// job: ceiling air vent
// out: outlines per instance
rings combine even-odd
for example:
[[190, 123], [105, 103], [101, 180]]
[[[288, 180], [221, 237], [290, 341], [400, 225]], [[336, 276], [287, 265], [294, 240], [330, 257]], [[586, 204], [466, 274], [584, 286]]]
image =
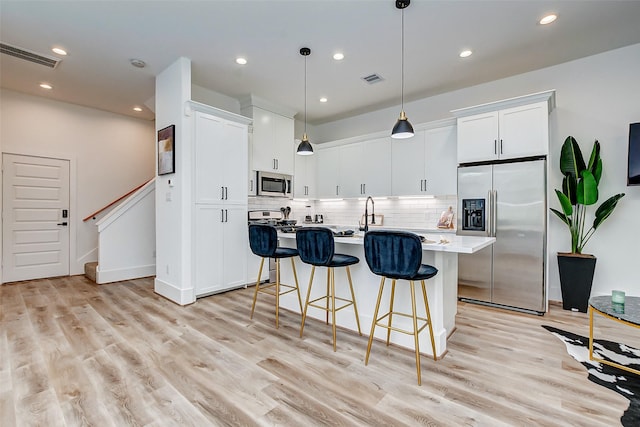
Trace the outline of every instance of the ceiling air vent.
[[2, 43], [0, 43], [0, 52], [8, 55], [51, 68], [55, 69], [61, 61], [59, 58], [45, 56], [31, 51], [13, 46]]
[[381, 76], [374, 73], [367, 76], [360, 78], [363, 80], [367, 83], [370, 84], [372, 84], [380, 82], [384, 80]]

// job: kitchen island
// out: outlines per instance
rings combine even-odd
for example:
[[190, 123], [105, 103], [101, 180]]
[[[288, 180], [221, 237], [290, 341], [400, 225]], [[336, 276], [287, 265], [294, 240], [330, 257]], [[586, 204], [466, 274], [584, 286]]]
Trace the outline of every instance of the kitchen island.
[[[458, 266], [458, 253], [474, 253], [494, 243], [495, 237], [460, 236], [449, 234], [420, 234], [427, 239], [422, 246], [423, 251], [422, 262], [438, 268], [438, 274], [425, 282], [427, 289], [437, 357], [443, 357], [446, 352], [447, 337], [455, 330], [455, 317], [457, 310]], [[356, 256], [361, 260], [358, 264], [351, 266], [351, 272], [359, 316], [363, 335], [369, 335], [381, 277], [373, 274], [369, 269], [364, 256], [363, 234], [356, 234], [349, 237], [335, 237], [336, 252]], [[399, 280], [396, 288], [395, 305], [394, 310], [411, 313], [409, 282]], [[312, 266], [303, 263], [299, 258], [295, 258], [301, 295], [304, 303]], [[338, 327], [358, 331], [352, 306], [336, 312], [336, 323]], [[326, 283], [326, 268], [317, 268], [314, 278], [315, 284], [311, 298], [321, 296], [326, 287], [322, 285]], [[347, 296], [349, 292], [345, 269], [336, 269], [336, 296]], [[391, 332], [391, 342], [404, 347], [413, 349], [414, 345], [412, 336], [395, 332]], [[280, 307], [299, 312], [298, 302], [294, 294], [288, 294], [280, 299]], [[431, 354], [429, 331], [426, 327], [420, 334], [420, 350], [426, 354]], [[296, 247], [295, 233], [279, 233], [279, 246]], [[322, 320], [326, 319], [325, 311], [309, 306], [307, 316]], [[290, 268], [283, 267], [281, 273], [281, 283], [294, 283], [293, 275]], [[401, 327], [410, 329], [410, 319], [394, 317], [394, 322]], [[386, 285], [381, 307], [388, 307], [391, 287]], [[375, 337], [386, 341], [386, 329], [377, 327]], [[420, 308], [418, 303], [418, 315], [424, 315]], [[336, 342], [340, 348], [340, 334]], [[363, 341], [363, 353], [367, 342]]]

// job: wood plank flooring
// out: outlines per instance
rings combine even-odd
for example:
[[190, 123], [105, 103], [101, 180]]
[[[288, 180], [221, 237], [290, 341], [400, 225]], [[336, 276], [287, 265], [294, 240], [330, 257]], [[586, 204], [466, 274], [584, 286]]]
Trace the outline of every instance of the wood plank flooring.
[[[414, 352], [374, 342], [368, 367], [363, 364], [368, 337], [338, 330], [337, 353], [332, 351], [330, 326], [309, 318], [303, 339], [299, 338], [300, 315], [281, 310], [280, 329], [275, 329], [273, 298], [260, 295], [253, 321], [249, 317], [253, 288], [243, 289], [201, 299], [194, 304], [183, 308], [153, 293], [153, 278], [99, 286], [79, 276], [7, 284], [0, 287], [0, 424], [4, 426], [252, 426], [257, 425], [310, 426], [433, 425], [450, 426], [607, 426], [620, 425], [619, 418], [628, 405], [626, 398], [588, 381], [585, 369], [567, 354], [563, 343], [539, 326], [545, 324], [588, 336], [587, 314], [566, 312], [555, 306], [542, 318], [460, 302], [456, 330], [450, 339], [448, 355], [438, 361], [422, 357], [423, 386], [416, 386]], [[603, 326], [598, 331], [620, 331], [621, 325]]]

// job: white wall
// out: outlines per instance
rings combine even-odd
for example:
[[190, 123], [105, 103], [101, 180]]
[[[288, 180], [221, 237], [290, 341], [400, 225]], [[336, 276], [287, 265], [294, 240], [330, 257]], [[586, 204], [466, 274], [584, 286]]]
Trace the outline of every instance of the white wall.
[[6, 90], [0, 90], [0, 146], [1, 152], [69, 159], [71, 163], [71, 205], [70, 209], [71, 255], [70, 274], [82, 274], [85, 262], [97, 260], [97, 231], [93, 221], [82, 222], [82, 219], [153, 177], [155, 164], [155, 134], [153, 122], [60, 102]]
[[[560, 148], [566, 136], [573, 135], [581, 145], [584, 156], [588, 158], [593, 140], [600, 140], [604, 171], [600, 186], [600, 202], [619, 191], [626, 193], [615, 212], [599, 229], [586, 247], [585, 252], [594, 254], [598, 257], [592, 295], [610, 294], [612, 289], [624, 289], [628, 294], [640, 296], [640, 283], [637, 278], [635, 242], [640, 236], [640, 226], [637, 220], [640, 209], [640, 187], [626, 187], [626, 163], [629, 123], [640, 121], [640, 44], [590, 57], [405, 104], [405, 110], [411, 122], [420, 123], [451, 117], [449, 110], [495, 101], [550, 89], [556, 89], [557, 108], [551, 116], [550, 128], [551, 140], [549, 163], [552, 178], [548, 185], [550, 207], [558, 207], [553, 189], [561, 186], [561, 175], [558, 170]], [[400, 107], [394, 107], [314, 127], [316, 141], [330, 141], [392, 128]], [[561, 300], [556, 253], [570, 250], [570, 241], [567, 229], [557, 218], [551, 218], [549, 226], [549, 244], [548, 251], [550, 300]]]

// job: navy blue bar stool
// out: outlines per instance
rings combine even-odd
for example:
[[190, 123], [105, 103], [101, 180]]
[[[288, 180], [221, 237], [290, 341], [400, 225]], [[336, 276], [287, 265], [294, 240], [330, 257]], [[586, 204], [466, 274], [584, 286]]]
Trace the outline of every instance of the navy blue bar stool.
[[[335, 253], [335, 245], [333, 233], [330, 229], [321, 227], [304, 227], [296, 231], [296, 239], [299, 256], [303, 262], [312, 265], [308, 289], [301, 324], [300, 336], [302, 338], [308, 306], [326, 310], [327, 320], [330, 312], [332, 316], [333, 350], [336, 351], [336, 312], [353, 304], [359, 334], [362, 335], [360, 327], [359, 319], [349, 266], [359, 263], [358, 257]], [[321, 267], [327, 267], [327, 287], [325, 295], [310, 301], [311, 290], [316, 266]], [[335, 296], [335, 267], [345, 267], [348, 279], [351, 296], [351, 300]], [[336, 309], [336, 300], [346, 303]], [[324, 305], [316, 304], [320, 301], [325, 301]]]
[[[279, 328], [279, 300], [280, 296], [296, 291], [301, 313], [302, 309], [301, 297], [299, 291], [297, 275], [293, 258], [298, 255], [297, 249], [293, 248], [278, 247], [277, 229], [273, 226], [264, 224], [249, 224], [249, 241], [252, 252], [256, 255], [262, 257], [258, 274], [251, 311], [251, 319], [253, 315], [256, 303], [258, 292], [262, 292], [275, 296], [276, 324], [276, 328]], [[265, 259], [274, 258], [276, 261], [276, 282], [260, 286], [260, 281]], [[296, 286], [280, 283], [280, 258], [290, 258]]]
[[[387, 347], [389, 343], [391, 330], [411, 335], [414, 337], [418, 385], [421, 385], [421, 377], [419, 343], [419, 334], [427, 325], [429, 329], [434, 360], [437, 360], [435, 344], [425, 284], [426, 280], [436, 275], [439, 271], [434, 267], [421, 263], [422, 257], [422, 244], [419, 236], [410, 232], [380, 230], [366, 232], [364, 240], [365, 259], [370, 269], [374, 274], [382, 276], [366, 353], [365, 364], [367, 366], [376, 326], [387, 328]], [[411, 296], [411, 314], [393, 311], [396, 281], [400, 279], [409, 281]], [[386, 314], [378, 317], [379, 308], [386, 278], [392, 279], [392, 283], [389, 310]], [[416, 303], [414, 281], [420, 281], [423, 295], [426, 317], [418, 317], [416, 313]], [[397, 328], [392, 325], [392, 319], [393, 315], [412, 318], [413, 330], [408, 330]], [[418, 329], [418, 319], [423, 324]], [[382, 322], [387, 317], [386, 324]]]

